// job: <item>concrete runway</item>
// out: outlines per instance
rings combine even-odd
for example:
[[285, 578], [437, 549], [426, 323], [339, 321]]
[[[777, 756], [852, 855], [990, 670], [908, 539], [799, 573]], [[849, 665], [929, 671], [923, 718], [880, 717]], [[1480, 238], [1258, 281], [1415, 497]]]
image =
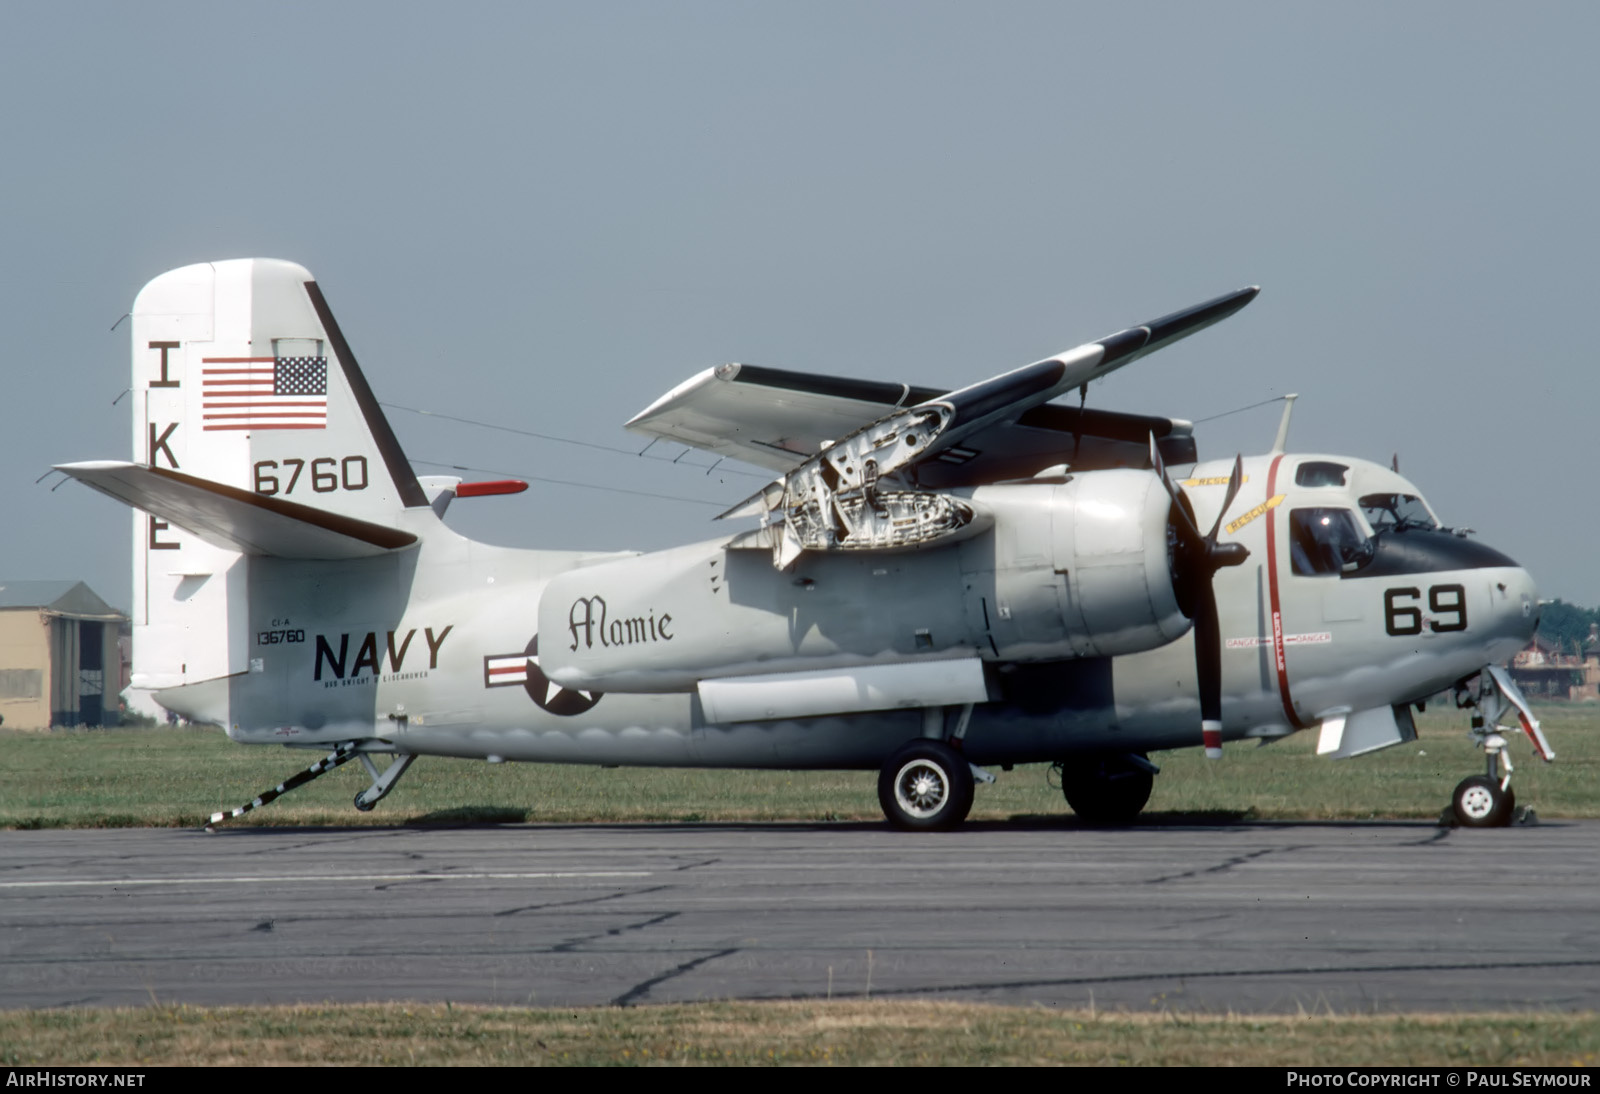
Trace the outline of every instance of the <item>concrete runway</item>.
[[286, 829], [0, 832], [0, 1008], [387, 1000], [563, 1005], [863, 995], [1218, 1011], [1600, 1009], [1600, 823], [1560, 822], [1494, 831], [1445, 831], [1422, 823], [1173, 825], [1106, 831], [980, 823], [951, 834], [907, 835], [876, 825], [529, 826], [440, 829]]

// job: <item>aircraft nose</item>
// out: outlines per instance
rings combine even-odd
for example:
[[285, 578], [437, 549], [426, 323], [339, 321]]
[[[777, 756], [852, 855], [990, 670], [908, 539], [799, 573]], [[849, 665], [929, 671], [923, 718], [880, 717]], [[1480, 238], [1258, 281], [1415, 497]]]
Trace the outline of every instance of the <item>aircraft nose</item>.
[[1536, 585], [1530, 574], [1519, 566], [1502, 570], [1494, 582], [1494, 596], [1502, 624], [1500, 629], [1524, 642], [1530, 639], [1538, 628], [1540, 609]]

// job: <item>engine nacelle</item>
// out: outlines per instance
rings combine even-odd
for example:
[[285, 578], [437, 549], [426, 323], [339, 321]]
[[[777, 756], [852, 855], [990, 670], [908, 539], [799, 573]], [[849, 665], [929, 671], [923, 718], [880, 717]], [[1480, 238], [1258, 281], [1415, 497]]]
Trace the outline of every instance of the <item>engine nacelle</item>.
[[1010, 484], [977, 488], [973, 499], [994, 513], [995, 532], [963, 545], [963, 572], [970, 596], [977, 596], [993, 660], [1042, 661], [1132, 653], [1160, 647], [1185, 634], [1190, 626], [1175, 593], [1167, 531], [1171, 501], [1159, 478], [1149, 471], [1119, 469], [1083, 473], [1060, 484]]
[[1189, 628], [1173, 590], [1167, 542], [1169, 499], [1156, 475], [1131, 469], [1087, 472], [1065, 481], [986, 486], [960, 492], [994, 519], [991, 529], [964, 542], [906, 552], [805, 553], [786, 571], [774, 570], [768, 550], [730, 549], [727, 539], [604, 562], [560, 574], [545, 588], [539, 608], [540, 665], [550, 680], [570, 689], [621, 692], [689, 691], [708, 679], [942, 660], [1045, 661], [1136, 652], [1167, 644]]

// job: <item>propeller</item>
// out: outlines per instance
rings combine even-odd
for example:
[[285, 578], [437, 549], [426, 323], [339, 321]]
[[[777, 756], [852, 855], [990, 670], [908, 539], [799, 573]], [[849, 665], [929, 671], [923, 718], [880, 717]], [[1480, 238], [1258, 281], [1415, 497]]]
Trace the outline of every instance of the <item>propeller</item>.
[[1213, 577], [1222, 568], [1240, 565], [1250, 556], [1248, 550], [1238, 542], [1219, 543], [1217, 539], [1223, 518], [1239, 491], [1243, 477], [1241, 456], [1237, 456], [1217, 518], [1209, 534], [1202, 535], [1194, 522], [1192, 507], [1170, 478], [1152, 434], [1150, 443], [1152, 465], [1172, 500], [1177, 515], [1172, 524], [1178, 540], [1174, 556], [1174, 571], [1180, 603], [1193, 621], [1202, 736], [1208, 759], [1221, 758], [1221, 658], [1222, 644]]

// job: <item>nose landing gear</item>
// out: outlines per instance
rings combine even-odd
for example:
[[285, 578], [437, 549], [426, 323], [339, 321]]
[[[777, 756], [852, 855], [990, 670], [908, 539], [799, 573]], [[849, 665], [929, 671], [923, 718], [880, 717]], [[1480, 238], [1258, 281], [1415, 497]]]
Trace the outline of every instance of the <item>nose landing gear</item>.
[[1488, 666], [1473, 685], [1457, 685], [1457, 706], [1474, 708], [1469, 733], [1476, 744], [1485, 750], [1486, 774], [1467, 777], [1457, 785], [1441, 823], [1472, 827], [1500, 827], [1514, 823], [1533, 823], [1536, 819], [1531, 809], [1518, 810], [1510, 783], [1513, 765], [1499, 719], [1513, 711], [1536, 751], [1548, 763], [1555, 757], [1526, 701], [1505, 670], [1497, 666]]

